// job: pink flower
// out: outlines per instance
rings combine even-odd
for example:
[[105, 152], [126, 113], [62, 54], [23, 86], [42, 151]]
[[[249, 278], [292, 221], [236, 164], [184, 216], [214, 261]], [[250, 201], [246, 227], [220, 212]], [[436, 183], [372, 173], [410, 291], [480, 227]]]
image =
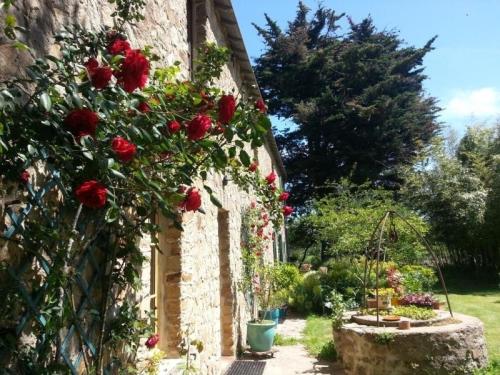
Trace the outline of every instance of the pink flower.
[[20, 181], [26, 184], [29, 182], [30, 177], [30, 173], [26, 170], [24, 170], [20, 175], [19, 177]]
[[99, 90], [103, 89], [108, 86], [108, 85], [111, 80], [113, 74], [112, 69], [108, 66], [104, 66], [100, 67], [98, 62], [95, 58], [91, 58], [84, 64], [87, 70], [92, 84], [95, 88]]
[[106, 203], [107, 199], [107, 190], [105, 186], [99, 182], [95, 180], [88, 180], [78, 186], [75, 190], [75, 194], [78, 201], [85, 206], [91, 208], [99, 208], [103, 207]]
[[79, 138], [88, 135], [94, 137], [99, 120], [99, 118], [96, 113], [91, 110], [86, 108], [80, 109], [75, 109], [69, 112], [64, 119], [64, 123], [71, 133], [77, 138]]
[[251, 172], [255, 172], [258, 168], [258, 163], [256, 162], [252, 162], [248, 168], [249, 171]]
[[120, 55], [118, 54], [125, 55], [129, 50], [130, 52], [131, 48], [129, 42], [120, 38], [117, 38], [109, 44], [107, 48], [109, 53], [113, 55]]
[[172, 134], [176, 133], [181, 129], [181, 125], [178, 121], [174, 120], [171, 120], [167, 125], [167, 127], [170, 133]]
[[285, 201], [289, 198], [290, 194], [287, 192], [285, 191], [281, 193], [278, 199], [280, 201]]
[[292, 214], [294, 210], [293, 207], [289, 206], [284, 206], [282, 210], [284, 216], [288, 216]]
[[145, 343], [145, 346], [149, 349], [151, 349], [155, 347], [159, 341], [159, 334], [154, 334], [149, 337]]
[[136, 153], [136, 145], [117, 135], [112, 141], [112, 148], [118, 158], [122, 162], [128, 162], [133, 159]]
[[255, 108], [259, 110], [262, 113], [266, 113], [267, 111], [267, 107], [263, 99], [261, 98], [259, 98], [255, 103]]
[[204, 114], [199, 114], [193, 118], [187, 125], [187, 129], [188, 139], [194, 141], [198, 140], [204, 137], [205, 135], [212, 126], [212, 122], [210, 117]]
[[124, 89], [126, 91], [130, 93], [139, 88], [143, 88], [146, 84], [148, 77], [150, 65], [146, 57], [142, 54], [140, 50], [131, 50], [126, 53], [126, 56], [122, 63], [119, 71], [115, 72], [118, 82]]
[[265, 177], [267, 184], [270, 185], [274, 183], [277, 177], [276, 173], [273, 170], [269, 175]]
[[229, 123], [232, 119], [235, 113], [236, 107], [236, 101], [233, 95], [223, 95], [220, 99], [218, 104], [219, 108], [218, 115], [218, 121], [224, 125]]
[[187, 189], [185, 195], [186, 195], [184, 200], [180, 203], [180, 208], [186, 211], [197, 211], [200, 207], [202, 202], [201, 197], [199, 190], [193, 187]]
[[151, 111], [151, 108], [147, 102], [142, 102], [138, 105], [137, 109], [141, 112], [144, 113], [147, 113]]

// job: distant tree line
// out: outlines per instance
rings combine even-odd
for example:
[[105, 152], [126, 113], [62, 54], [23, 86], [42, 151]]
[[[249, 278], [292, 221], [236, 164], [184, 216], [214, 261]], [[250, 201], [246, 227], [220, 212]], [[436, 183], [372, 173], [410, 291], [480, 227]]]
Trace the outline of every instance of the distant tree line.
[[[255, 62], [256, 75], [269, 108], [269, 113], [291, 121], [296, 125], [279, 133], [277, 139], [288, 174], [288, 187], [299, 210], [289, 232], [292, 248], [300, 249], [300, 258], [317, 255], [320, 263], [329, 258], [362, 252], [364, 236], [373, 227], [383, 210], [396, 209], [407, 215], [440, 250], [440, 257], [443, 263], [498, 271], [500, 267], [500, 142], [498, 129], [471, 127], [460, 141], [447, 146], [437, 119], [439, 109], [435, 99], [425, 94], [422, 84], [425, 79], [423, 59], [433, 48], [434, 36], [421, 48], [406, 44], [397, 32], [377, 29], [370, 17], [358, 22], [321, 5], [313, 13], [300, 1], [295, 18], [283, 29], [267, 14], [265, 27], [254, 25], [265, 44], [265, 49]], [[415, 258], [422, 255], [411, 236], [406, 236], [407, 241], [399, 250], [406, 256]]]

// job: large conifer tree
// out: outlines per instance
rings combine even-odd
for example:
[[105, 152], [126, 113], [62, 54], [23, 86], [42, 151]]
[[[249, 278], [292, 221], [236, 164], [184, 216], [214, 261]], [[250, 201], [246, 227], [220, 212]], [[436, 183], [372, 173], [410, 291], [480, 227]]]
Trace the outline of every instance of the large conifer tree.
[[409, 163], [440, 129], [436, 119], [437, 108], [435, 99], [424, 95], [422, 82], [426, 77], [423, 73], [423, 58], [432, 48], [433, 38], [421, 48], [406, 45], [395, 31], [377, 31], [370, 17], [357, 24], [347, 17], [349, 29], [343, 36], [337, 22], [346, 16], [320, 6], [310, 18], [310, 10], [300, 1], [296, 17], [284, 31], [266, 14], [266, 27], [255, 26], [265, 42], [266, 50], [256, 61], [255, 71], [271, 114], [293, 120], [298, 127], [277, 137], [289, 176], [289, 182], [297, 204], [301, 204], [314, 195], [323, 195], [329, 192], [328, 184], [346, 176], [356, 183], [368, 181], [390, 188], [396, 188], [400, 182], [396, 170], [399, 165]]

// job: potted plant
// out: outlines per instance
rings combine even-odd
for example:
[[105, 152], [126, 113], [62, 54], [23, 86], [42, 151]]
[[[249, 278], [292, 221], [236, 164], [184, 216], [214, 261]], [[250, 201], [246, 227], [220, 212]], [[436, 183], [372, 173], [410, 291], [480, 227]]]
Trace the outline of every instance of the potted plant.
[[378, 301], [377, 298], [377, 291], [374, 289], [370, 290], [370, 294], [374, 297], [367, 299], [368, 307], [369, 308], [389, 309], [392, 305], [391, 306], [392, 297], [394, 294], [394, 290], [391, 288], [379, 288], [378, 291]]
[[[252, 289], [254, 300], [254, 317], [252, 321], [247, 322], [247, 341], [252, 351], [259, 352], [265, 352], [270, 350], [273, 344], [279, 317], [279, 309], [272, 309], [270, 304], [272, 295], [272, 288], [268, 277], [268, 266], [262, 265], [258, 268], [260, 272], [255, 274]], [[256, 301], [261, 309], [261, 314], [256, 314], [257, 306]]]

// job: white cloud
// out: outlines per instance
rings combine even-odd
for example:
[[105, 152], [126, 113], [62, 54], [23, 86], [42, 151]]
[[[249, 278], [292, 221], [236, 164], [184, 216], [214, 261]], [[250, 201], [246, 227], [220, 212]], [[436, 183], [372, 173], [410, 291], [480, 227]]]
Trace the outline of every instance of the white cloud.
[[448, 118], [458, 118], [471, 117], [478, 118], [495, 117], [500, 116], [500, 91], [494, 88], [487, 87], [474, 90], [457, 92], [443, 107], [444, 110], [442, 116]]

